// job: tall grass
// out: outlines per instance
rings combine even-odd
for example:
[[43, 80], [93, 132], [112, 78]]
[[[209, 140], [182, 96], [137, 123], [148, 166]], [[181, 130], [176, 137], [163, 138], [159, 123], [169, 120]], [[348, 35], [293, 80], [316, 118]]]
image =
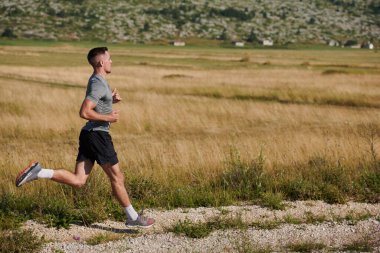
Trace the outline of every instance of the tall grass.
[[[367, 51], [325, 51], [247, 50], [196, 48], [173, 51], [165, 47], [120, 47], [110, 48], [114, 66], [109, 79], [110, 86], [118, 88], [124, 101], [114, 107], [122, 111], [120, 121], [111, 126], [111, 132], [126, 179], [126, 185], [137, 208], [156, 206], [171, 208], [179, 206], [215, 206], [232, 204], [238, 201], [251, 201], [271, 208], [282, 209], [281, 201], [287, 199], [322, 199], [331, 203], [342, 203], [350, 199], [375, 202], [379, 202], [379, 136], [380, 114], [379, 109], [380, 87], [378, 81], [380, 70], [380, 59]], [[125, 215], [111, 196], [108, 179], [97, 165], [87, 185], [79, 190], [42, 180], [28, 184], [19, 189], [14, 187], [14, 180], [18, 172], [32, 160], [39, 160], [44, 167], [73, 169], [77, 150], [77, 141], [80, 129], [85, 123], [77, 114], [84, 96], [86, 83], [91, 71], [85, 60], [87, 49], [82, 47], [58, 45], [54, 47], [2, 46], [0, 52], [3, 59], [0, 72], [0, 116], [2, 120], [0, 127], [0, 175], [1, 213], [9, 218], [16, 214], [28, 218], [41, 219], [53, 226], [65, 227], [74, 222], [88, 223], [106, 218], [123, 219]], [[345, 73], [326, 74], [325, 69], [345, 69]], [[242, 57], [249, 57], [249, 61], [239, 62]]]

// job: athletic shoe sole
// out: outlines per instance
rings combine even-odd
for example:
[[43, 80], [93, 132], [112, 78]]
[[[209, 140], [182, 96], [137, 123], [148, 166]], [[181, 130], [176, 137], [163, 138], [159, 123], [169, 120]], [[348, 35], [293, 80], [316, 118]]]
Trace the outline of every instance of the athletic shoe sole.
[[154, 223], [147, 226], [137, 225], [130, 225], [126, 224], [126, 227], [129, 228], [133, 229], [134, 228], [143, 228], [144, 229], [152, 227], [154, 224]]
[[38, 168], [39, 164], [37, 161], [34, 161], [28, 165], [24, 170], [20, 172], [16, 179], [16, 186], [19, 187], [24, 184], [35, 168]]
[[155, 220], [151, 218], [144, 217], [144, 219], [148, 219], [153, 222], [148, 225], [142, 225], [146, 222], [137, 222], [137, 220], [135, 224], [130, 224], [129, 225], [128, 220], [125, 224], [127, 228], [141, 228], [146, 229], [144, 228], [149, 228], [155, 224]]

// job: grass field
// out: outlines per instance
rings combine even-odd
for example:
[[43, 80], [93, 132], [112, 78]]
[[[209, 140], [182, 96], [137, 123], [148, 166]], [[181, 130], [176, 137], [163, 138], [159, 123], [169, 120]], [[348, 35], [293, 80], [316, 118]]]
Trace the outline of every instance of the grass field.
[[[379, 161], [380, 115], [380, 59], [378, 51], [345, 49], [291, 50], [265, 50], [201, 47], [179, 48], [160, 46], [111, 45], [109, 47], [113, 62], [112, 74], [108, 78], [110, 85], [118, 89], [124, 101], [114, 106], [122, 111], [120, 121], [111, 126], [111, 133], [133, 202], [137, 207], [216, 206], [248, 201], [276, 208], [282, 200], [321, 199], [331, 203], [342, 203], [349, 200], [378, 202], [380, 198], [380, 165]], [[38, 160], [46, 168], [74, 168], [80, 129], [86, 122], [79, 117], [78, 111], [83, 99], [88, 78], [92, 71], [85, 58], [90, 47], [99, 45], [88, 43], [38, 43], [12, 42], [0, 44], [0, 114], [1, 118], [0, 133], [0, 211], [2, 219], [19, 216], [44, 220], [55, 226], [66, 226], [72, 222], [90, 222], [107, 218], [123, 219], [123, 212], [111, 195], [109, 183], [98, 165], [84, 188], [76, 189], [43, 180], [26, 185], [18, 190], [13, 184], [17, 173], [33, 160]]]

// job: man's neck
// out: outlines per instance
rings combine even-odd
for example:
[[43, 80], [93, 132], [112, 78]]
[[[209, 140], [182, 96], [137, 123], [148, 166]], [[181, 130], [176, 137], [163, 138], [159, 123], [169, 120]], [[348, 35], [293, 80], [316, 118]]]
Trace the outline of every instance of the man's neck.
[[107, 73], [102, 69], [94, 69], [94, 73], [92, 74], [98, 75], [105, 79], [106, 79], [106, 77]]

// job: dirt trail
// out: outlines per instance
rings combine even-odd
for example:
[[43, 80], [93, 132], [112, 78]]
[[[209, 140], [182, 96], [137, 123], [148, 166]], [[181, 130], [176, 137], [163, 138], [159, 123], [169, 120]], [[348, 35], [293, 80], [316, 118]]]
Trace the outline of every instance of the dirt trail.
[[[108, 221], [93, 224], [89, 227], [73, 225], [68, 229], [62, 229], [48, 228], [44, 225], [31, 221], [25, 223], [23, 227], [33, 229], [37, 235], [42, 235], [51, 242], [46, 244], [41, 252], [252, 252], [248, 249], [266, 249], [279, 252], [289, 249], [290, 245], [307, 245], [317, 247], [316, 252], [331, 250], [335, 252], [347, 248], [346, 245], [356, 245], [360, 243], [371, 246], [373, 252], [380, 252], [380, 204], [370, 204], [350, 202], [342, 205], [331, 205], [318, 201], [299, 201], [295, 202], [286, 202], [286, 210], [273, 210], [253, 205], [232, 206], [217, 208], [205, 208], [162, 210], [145, 210], [146, 214], [156, 219], [156, 225], [152, 228], [141, 230], [128, 230], [122, 222]], [[281, 223], [274, 228], [253, 226], [246, 229], [240, 229], [218, 230], [213, 232], [205, 238], [195, 239], [168, 232], [166, 228], [171, 227], [181, 221], [188, 220], [192, 222], [205, 222], [217, 216], [226, 218], [239, 216], [247, 224], [267, 224], [271, 221]], [[87, 244], [86, 240], [100, 234], [106, 234], [121, 237], [118, 240], [92, 246]]]

